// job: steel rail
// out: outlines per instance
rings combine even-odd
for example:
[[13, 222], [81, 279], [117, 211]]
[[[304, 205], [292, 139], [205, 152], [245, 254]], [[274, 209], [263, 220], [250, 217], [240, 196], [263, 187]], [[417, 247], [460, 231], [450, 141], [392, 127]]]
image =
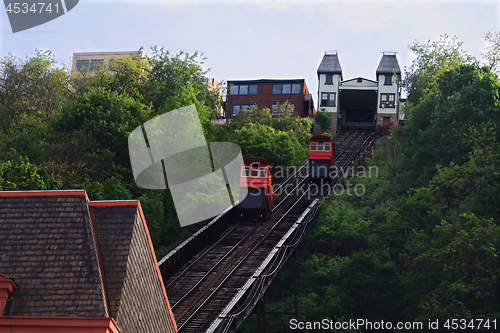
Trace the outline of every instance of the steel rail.
[[246, 253], [246, 254], [240, 261], [226, 276], [213, 291], [195, 310], [182, 324], [182, 325], [178, 327], [178, 331], [181, 331], [186, 325], [201, 309], [215, 294], [222, 286], [227, 280], [240, 266], [260, 245], [270, 234], [287, 215], [301, 200], [303, 196], [307, 194], [308, 190], [306, 190], [302, 196], [297, 199], [293, 204], [274, 225], [268, 230], [264, 236], [262, 236], [258, 243], [253, 246], [251, 250]]

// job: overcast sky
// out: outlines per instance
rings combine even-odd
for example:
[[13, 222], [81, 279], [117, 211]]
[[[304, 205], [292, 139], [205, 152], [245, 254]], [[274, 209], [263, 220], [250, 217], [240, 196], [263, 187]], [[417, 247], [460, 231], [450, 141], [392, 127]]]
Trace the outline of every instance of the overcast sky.
[[6, 11], [0, 13], [0, 57], [11, 53], [20, 58], [28, 57], [35, 49], [51, 50], [59, 64], [70, 63], [73, 52], [119, 51], [139, 50], [142, 46], [149, 55], [151, 45], [163, 46], [172, 53], [201, 51], [207, 59], [204, 67], [212, 69], [208, 75], [219, 80], [305, 78], [309, 89], [317, 100], [317, 69], [326, 50], [337, 50], [345, 80], [361, 76], [375, 81], [375, 72], [383, 51], [396, 51], [401, 69], [411, 64], [412, 54], [408, 46], [416, 40], [421, 43], [437, 39], [444, 34], [458, 37], [467, 52], [479, 58], [486, 44], [482, 38], [484, 33], [499, 30], [499, 6], [497, 1], [379, 1], [317, 1], [243, 0], [197, 1], [193, 0], [173, 1], [124, 0], [120, 1], [92, 0], [80, 0], [76, 7], [57, 19], [22, 32], [12, 33]]

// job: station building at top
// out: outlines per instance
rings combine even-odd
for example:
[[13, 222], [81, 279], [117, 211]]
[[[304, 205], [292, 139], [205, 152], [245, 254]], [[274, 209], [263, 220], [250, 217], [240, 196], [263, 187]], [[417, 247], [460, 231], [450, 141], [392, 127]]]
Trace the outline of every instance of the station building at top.
[[400, 91], [398, 83], [401, 76], [401, 72], [395, 52], [384, 52], [376, 71], [376, 81], [360, 77], [343, 81], [342, 70], [337, 52], [326, 52], [317, 70], [318, 80], [318, 101], [317, 110], [325, 110], [332, 113], [331, 131], [334, 133], [342, 128], [351, 129], [357, 128], [364, 129], [376, 129], [378, 125], [392, 122], [398, 124], [400, 117]]

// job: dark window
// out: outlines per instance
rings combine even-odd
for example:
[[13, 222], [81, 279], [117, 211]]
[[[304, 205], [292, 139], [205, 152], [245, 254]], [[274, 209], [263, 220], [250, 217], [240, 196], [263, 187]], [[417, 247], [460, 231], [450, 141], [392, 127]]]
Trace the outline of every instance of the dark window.
[[253, 177], [258, 177], [258, 168], [259, 170], [258, 164], [252, 164], [251, 167], [251, 171], [250, 176]]
[[244, 84], [240, 85], [231, 85], [231, 87], [229, 93], [231, 95], [256, 95], [258, 92], [258, 86], [257, 84], [253, 84], [249, 85], [247, 84]]
[[76, 71], [80, 71], [84, 69], [83, 68], [89, 69], [89, 60], [77, 60], [76, 63]]
[[322, 93], [321, 96], [321, 106], [335, 106], [335, 103], [336, 93]]
[[362, 78], [358, 78], [357, 81], [358, 83], [362, 83]]
[[249, 167], [245, 166], [247, 167], [243, 167], [242, 172], [242, 177], [248, 177], [249, 175]]
[[333, 85], [333, 74], [326, 74], [326, 79], [325, 84], [328, 85]]
[[260, 167], [259, 170], [259, 177], [264, 178], [267, 176], [267, 171], [265, 167]]
[[240, 110], [244, 110], [251, 109], [254, 104], [250, 104], [246, 103], [245, 104], [241, 103], [234, 103], [232, 106], [232, 115], [235, 116]]
[[301, 90], [301, 84], [299, 83], [297, 84], [273, 84], [272, 93], [273, 94], [300, 94]]
[[[284, 107], [284, 103], [275, 102], [271, 102], [271, 114], [274, 115], [284, 115], [285, 112]], [[288, 102], [288, 103], [290, 110], [290, 115], [294, 115], [295, 107], [296, 102]]]
[[282, 94], [290, 94], [291, 92], [291, 84], [283, 84], [282, 87]]
[[384, 85], [392, 85], [392, 74], [385, 74], [385, 81]]
[[383, 93], [384, 94], [380, 94], [380, 107], [393, 108], [395, 108], [395, 94], [391, 94]]
[[390, 122], [390, 117], [383, 117], [383, 124], [389, 124]]
[[249, 85], [249, 95], [257, 95], [258, 91], [258, 85], [256, 84], [252, 85]]
[[316, 142], [311, 142], [310, 146], [310, 150], [312, 151], [316, 151]]
[[230, 88], [230, 90], [229, 94], [232, 95], [238, 95], [239, 88], [240, 87], [236, 85], [232, 85]]
[[272, 94], [281, 94], [281, 89], [282, 85], [278, 84], [273, 84]]
[[94, 59], [90, 61], [90, 71], [93, 71], [97, 69], [99, 65], [102, 65], [104, 61], [104, 59]]
[[239, 88], [239, 95], [248, 95], [248, 86], [246, 85], [241, 85]]

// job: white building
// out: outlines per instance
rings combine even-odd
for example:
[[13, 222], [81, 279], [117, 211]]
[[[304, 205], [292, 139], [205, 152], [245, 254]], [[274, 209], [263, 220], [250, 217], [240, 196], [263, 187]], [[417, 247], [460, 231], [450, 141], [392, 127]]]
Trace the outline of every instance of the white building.
[[396, 125], [399, 120], [400, 98], [398, 82], [401, 72], [395, 52], [384, 52], [376, 72], [376, 81], [360, 77], [343, 81], [341, 66], [337, 52], [326, 52], [317, 71], [318, 77], [318, 110], [324, 109], [332, 114], [332, 122], [331, 129], [333, 133], [342, 128], [359, 128], [374, 129], [379, 125], [392, 122]]

